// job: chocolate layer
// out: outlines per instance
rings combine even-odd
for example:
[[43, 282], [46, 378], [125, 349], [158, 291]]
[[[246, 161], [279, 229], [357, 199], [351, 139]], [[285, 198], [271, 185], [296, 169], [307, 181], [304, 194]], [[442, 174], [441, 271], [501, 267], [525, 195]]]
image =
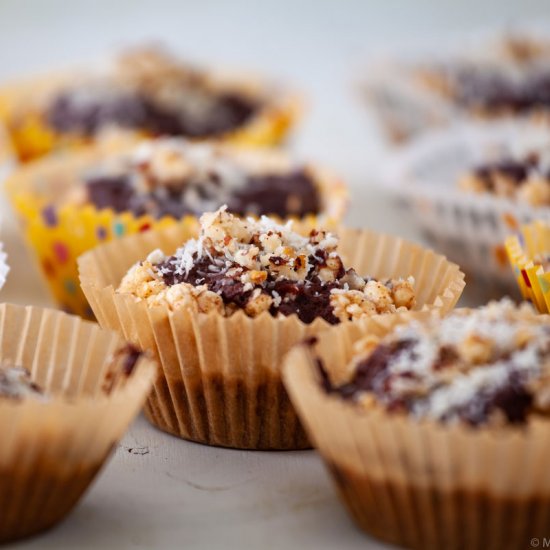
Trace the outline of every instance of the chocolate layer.
[[[275, 292], [281, 297], [280, 305], [271, 307], [270, 312], [274, 316], [280, 313], [287, 316], [296, 313], [300, 320], [306, 323], [311, 323], [319, 316], [331, 324], [338, 324], [339, 320], [335, 317], [330, 301], [330, 291], [335, 288], [343, 288], [344, 284], [339, 280], [328, 283], [323, 281], [316, 276], [309, 275], [302, 281], [293, 281], [286, 279], [276, 279], [270, 274], [262, 287], [262, 293], [271, 295]], [[157, 266], [162, 275], [166, 285], [170, 286], [181, 283], [186, 283], [196, 286], [206, 284], [209, 290], [219, 294], [226, 305], [231, 304], [239, 308], [244, 308], [248, 302], [254, 290], [246, 290], [245, 285], [239, 280], [239, 276], [232, 276], [228, 271], [234, 268], [235, 264], [222, 262], [217, 269], [213, 270], [213, 262], [207, 257], [195, 259], [193, 267], [186, 273], [175, 271], [173, 260], [176, 258], [172, 257]], [[309, 260], [312, 266], [323, 263], [326, 259], [311, 256]], [[340, 279], [346, 274], [342, 271]], [[315, 269], [311, 267], [310, 273]]]
[[[366, 392], [371, 394], [390, 411], [401, 411], [411, 413], [422, 400], [421, 396], [412, 397], [405, 399], [392, 394], [392, 385], [399, 380], [414, 379], [416, 375], [413, 370], [402, 372], [398, 375], [392, 374], [389, 367], [390, 363], [406, 350], [413, 351], [411, 362], [414, 358], [414, 347], [418, 342], [409, 338], [385, 344], [379, 344], [368, 357], [356, 365], [353, 377], [350, 381], [340, 386], [333, 386], [321, 360], [317, 358], [317, 365], [321, 375], [322, 385], [328, 393], [335, 393], [348, 400], [357, 400]], [[452, 411], [452, 419], [458, 418], [471, 425], [478, 426], [487, 423], [491, 415], [498, 411], [503, 414], [509, 424], [524, 424], [533, 404], [533, 397], [518, 374], [512, 370], [504, 384], [478, 392], [471, 400], [461, 407]], [[455, 352], [445, 347], [441, 347], [438, 360], [433, 365], [434, 370], [445, 368], [451, 365], [455, 357]], [[451, 419], [443, 417], [442, 422]]]
[[[134, 92], [114, 93], [107, 98], [100, 95], [96, 98], [91, 95], [82, 100], [77, 99], [78, 92], [68, 91], [60, 94], [53, 101], [47, 113], [47, 120], [55, 130], [61, 133], [74, 133], [92, 136], [105, 126], [112, 125], [143, 130], [155, 136], [167, 135], [192, 137], [197, 138], [218, 135], [235, 129], [243, 125], [252, 117], [259, 107], [256, 102], [233, 93], [222, 94], [212, 99], [210, 106], [202, 116], [198, 116], [183, 109], [178, 111], [159, 105], [146, 96]], [[184, 88], [181, 93], [187, 93]]]
[[526, 76], [520, 80], [495, 72], [463, 69], [451, 76], [456, 98], [459, 103], [471, 108], [479, 108], [489, 111], [497, 111], [510, 110], [514, 112], [523, 112], [538, 108], [548, 108], [550, 104], [550, 72], [541, 72]]
[[[259, 215], [276, 215], [282, 218], [290, 216], [304, 217], [308, 214], [318, 214], [321, 207], [321, 200], [315, 183], [305, 170], [295, 170], [287, 173], [258, 175], [250, 176], [243, 186], [234, 190], [228, 201], [229, 210], [233, 213], [240, 215], [254, 214]], [[174, 184], [169, 188], [162, 186], [148, 193], [141, 193], [132, 185], [131, 176], [127, 175], [104, 176], [100, 175], [86, 178], [88, 200], [99, 208], [112, 208], [118, 212], [129, 211], [138, 216], [148, 213], [157, 218], [168, 216], [180, 218], [187, 214], [198, 215], [203, 213], [188, 201], [186, 195], [186, 183], [182, 182], [179, 186]], [[205, 201], [216, 202], [216, 183], [214, 179], [209, 179], [204, 186], [194, 182], [194, 186]], [[221, 201], [216, 208], [222, 205]]]

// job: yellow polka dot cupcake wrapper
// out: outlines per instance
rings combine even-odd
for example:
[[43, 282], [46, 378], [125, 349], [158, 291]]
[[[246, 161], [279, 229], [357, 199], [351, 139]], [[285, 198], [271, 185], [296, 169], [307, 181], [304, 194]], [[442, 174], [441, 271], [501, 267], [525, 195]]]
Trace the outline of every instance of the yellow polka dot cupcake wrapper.
[[[91, 205], [80, 207], [66, 205], [59, 208], [40, 205], [31, 194], [21, 193], [15, 199], [15, 206], [22, 219], [25, 236], [38, 261], [40, 269], [55, 300], [62, 309], [85, 318], [94, 318], [79, 285], [76, 261], [79, 256], [99, 244], [123, 236], [146, 231], [150, 229], [166, 227], [177, 222], [172, 218], [155, 219], [150, 216], [135, 217], [130, 213], [117, 213], [110, 209], [98, 210]], [[198, 224], [196, 218], [188, 216], [181, 222], [188, 230], [189, 238], [196, 235]]]
[[515, 278], [524, 299], [532, 302], [540, 313], [550, 313], [550, 273], [545, 271], [543, 266], [538, 262], [537, 257], [550, 255], [550, 224], [540, 221], [522, 226], [520, 232], [507, 238], [505, 242], [505, 246], [509, 262], [513, 270]]
[[[39, 267], [58, 305], [66, 311], [87, 318], [94, 317], [79, 286], [76, 261], [78, 256], [100, 244], [121, 237], [164, 227], [176, 223], [175, 219], [168, 217], [158, 220], [149, 215], [137, 217], [130, 212], [117, 213], [111, 209], [98, 210], [93, 204], [83, 205], [64, 200], [79, 183], [81, 175], [110, 155], [125, 151], [136, 144], [119, 142], [116, 147], [90, 147], [79, 153], [48, 158], [25, 166], [12, 175], [6, 185], [8, 195], [21, 222], [26, 239], [38, 261]], [[315, 227], [336, 228], [343, 217], [347, 203], [347, 191], [345, 186], [338, 178], [323, 170], [316, 169], [316, 179], [323, 198], [323, 209], [319, 215], [310, 215], [294, 222], [294, 229], [306, 233]], [[181, 222], [186, 229], [186, 238], [195, 237], [198, 229], [198, 220], [192, 216], [186, 216]]]
[[[47, 122], [42, 105], [36, 105], [36, 97], [48, 97], [74, 80], [76, 72], [66, 71], [29, 79], [5, 85], [0, 88], [0, 146], [3, 140], [8, 146], [0, 148], [0, 162], [3, 154], [9, 153], [12, 161], [27, 162], [54, 153], [79, 151], [91, 145], [114, 141], [140, 140], [152, 137], [144, 131], [137, 129], [112, 128], [91, 138], [70, 134], [62, 134], [55, 132]], [[274, 101], [269, 102], [243, 126], [210, 139], [234, 145], [266, 147], [277, 146], [283, 142], [300, 117], [303, 107], [302, 98], [297, 94], [284, 92]]]

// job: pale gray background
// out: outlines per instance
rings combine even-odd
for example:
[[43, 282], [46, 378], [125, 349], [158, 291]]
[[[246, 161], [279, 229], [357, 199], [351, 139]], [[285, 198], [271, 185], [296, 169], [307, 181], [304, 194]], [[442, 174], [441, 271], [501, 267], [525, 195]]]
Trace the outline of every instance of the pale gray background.
[[[482, 29], [550, 18], [549, 0], [511, 1], [498, 0], [322, 1], [230, 1], [58, 0], [0, 0], [0, 78], [93, 58], [114, 48], [146, 40], [162, 40], [192, 60], [262, 71], [290, 82], [309, 96], [308, 111], [291, 145], [299, 154], [322, 161], [341, 174], [350, 185], [353, 199], [348, 221], [415, 238], [415, 233], [397, 218], [380, 192], [370, 184], [384, 151], [360, 103], [354, 84], [367, 58], [377, 51], [406, 49], [438, 43]], [[19, 547], [24, 548], [316, 548], [383, 548], [355, 530], [336, 500], [318, 457], [313, 453], [262, 454], [212, 449], [183, 442], [156, 432], [140, 419], [125, 439], [109, 466], [72, 516], [59, 528]], [[3, 298], [24, 303], [48, 303], [47, 299], [8, 217], [4, 232], [14, 269]], [[132, 454], [128, 448], [140, 448], [148, 454]]]

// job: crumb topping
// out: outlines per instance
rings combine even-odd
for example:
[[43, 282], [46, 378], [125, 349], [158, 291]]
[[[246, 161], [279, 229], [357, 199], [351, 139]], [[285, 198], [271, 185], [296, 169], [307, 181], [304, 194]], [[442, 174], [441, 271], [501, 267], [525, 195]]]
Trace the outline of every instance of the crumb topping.
[[199, 312], [217, 311], [228, 316], [241, 308], [252, 318], [267, 310], [273, 315], [296, 313], [301, 320], [309, 323], [319, 316], [332, 324], [382, 313], [392, 313], [412, 308], [415, 303], [414, 282], [412, 278], [380, 281], [359, 276], [352, 268], [346, 269], [337, 251], [338, 239], [333, 234], [314, 230], [306, 237], [293, 231], [291, 222], [281, 226], [265, 216], [258, 221], [251, 219], [243, 220], [229, 213], [225, 206], [214, 212], [201, 216], [201, 230], [199, 238], [187, 241], [173, 256], [166, 256], [159, 250], [153, 251], [146, 260], [133, 266], [121, 282], [118, 291], [130, 293], [152, 305], [165, 305], [173, 309], [187, 307]]
[[456, 311], [443, 320], [433, 318], [429, 322], [401, 325], [380, 341], [371, 335], [356, 344], [356, 356], [349, 369], [349, 380], [335, 387], [325, 374], [325, 386], [328, 391], [338, 393], [346, 399], [353, 399], [367, 408], [377, 402], [391, 411], [405, 412], [416, 418], [431, 418], [443, 422], [464, 422], [472, 425], [525, 423], [530, 413], [547, 414], [550, 410], [550, 326], [527, 305], [517, 307], [508, 298], [473, 311]]

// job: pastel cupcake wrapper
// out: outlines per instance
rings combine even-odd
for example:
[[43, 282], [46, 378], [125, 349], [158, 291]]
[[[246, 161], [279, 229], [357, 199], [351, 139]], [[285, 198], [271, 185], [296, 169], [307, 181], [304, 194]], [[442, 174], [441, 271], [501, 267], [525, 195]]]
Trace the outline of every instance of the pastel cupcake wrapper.
[[489, 195], [468, 193], [458, 189], [458, 179], [485, 159], [485, 154], [498, 148], [508, 148], [544, 133], [540, 127], [531, 124], [502, 122], [489, 125], [459, 124], [448, 130], [433, 133], [417, 140], [414, 144], [391, 156], [385, 164], [390, 167], [382, 172], [379, 179], [385, 190], [390, 192], [397, 206], [415, 224], [429, 244], [461, 265], [469, 279], [482, 284], [497, 285], [507, 292], [512, 291], [516, 286], [509, 268], [504, 243], [506, 237], [517, 231], [521, 225], [539, 218], [550, 220], [550, 207], [536, 207]]
[[[322, 389], [314, 357], [320, 357], [329, 372], [338, 372], [348, 364], [353, 355], [353, 343], [366, 334], [384, 335], [404, 320], [390, 316], [370, 320], [361, 326], [343, 325], [321, 335], [313, 353], [305, 346], [297, 346], [285, 357], [283, 371], [285, 385], [309, 437], [322, 456], [340, 497], [355, 523], [366, 532], [387, 542], [414, 549], [456, 549], [487, 550], [528, 548], [532, 538], [547, 536], [550, 522], [550, 473], [546, 466], [550, 445], [550, 422], [546, 419], [532, 419], [525, 429], [508, 427], [472, 429], [461, 425], [444, 426], [431, 421], [417, 421], [405, 415], [387, 413], [380, 407], [362, 409], [336, 396], [329, 395]], [[429, 313], [412, 314], [422, 317]]]
[[530, 224], [524, 225], [518, 233], [507, 238], [504, 242], [511, 268], [523, 298], [532, 302], [540, 313], [550, 313], [550, 273], [546, 273], [543, 267], [534, 261], [537, 255], [547, 255], [550, 251], [550, 226], [548, 221], [544, 222], [539, 220]]
[[543, 109], [535, 110], [527, 115], [503, 113], [487, 115], [457, 104], [452, 99], [422, 83], [420, 73], [428, 67], [451, 67], [461, 60], [468, 60], [478, 65], [489, 61], [507, 71], [506, 63], [503, 59], [501, 46], [511, 38], [525, 38], [538, 41], [548, 49], [548, 26], [531, 24], [515, 24], [513, 29], [483, 29], [444, 41], [439, 40], [437, 44], [416, 44], [414, 48], [390, 51], [372, 58], [365, 69], [360, 85], [365, 102], [377, 119], [384, 134], [394, 145], [414, 140], [427, 132], [453, 125], [461, 121], [490, 123], [501, 120], [549, 120], [549, 114]]
[[0, 398], [0, 430], [3, 436], [0, 454], [0, 543], [36, 533], [52, 526], [60, 521], [72, 510], [106, 461], [142, 404], [156, 375], [156, 363], [144, 357], [140, 359], [134, 371], [123, 384], [119, 384], [108, 394], [101, 390], [110, 354], [123, 343], [115, 333], [102, 330], [96, 325], [58, 311], [2, 304], [0, 308], [0, 361], [25, 367], [49, 396], [47, 402], [30, 398], [18, 401]]
[[[163, 370], [145, 407], [147, 417], [158, 427], [186, 439], [220, 446], [254, 449], [298, 449], [310, 446], [281, 383], [280, 364], [282, 355], [303, 338], [331, 328], [324, 320], [318, 319], [310, 325], [304, 324], [295, 316], [273, 318], [267, 312], [253, 319], [240, 312], [226, 318], [217, 313], [197, 314], [185, 309], [170, 311], [165, 307], [152, 307], [128, 294], [120, 294], [115, 291], [128, 268], [157, 247], [170, 254], [186, 240], [186, 228], [178, 225], [162, 231], [154, 231], [107, 243], [87, 253], [78, 260], [82, 288], [100, 324], [119, 331], [127, 338], [152, 351], [159, 360]], [[365, 231], [342, 229], [339, 250], [349, 266], [354, 266], [359, 272], [379, 277], [415, 276], [418, 308], [441, 310], [445, 314], [455, 305], [464, 287], [463, 275], [457, 266], [431, 251], [399, 238]]]
[[[173, 218], [167, 217], [157, 220], [148, 215], [137, 217], [129, 212], [117, 213], [110, 209], [98, 210], [93, 204], [84, 206], [68, 204], [53, 206], [52, 201], [57, 197], [62, 196], [74, 186], [81, 174], [107, 156], [132, 149], [135, 143], [121, 142], [109, 148], [96, 147], [70, 157], [51, 158], [25, 167], [13, 174], [7, 183], [8, 195], [19, 218], [27, 241], [37, 259], [39, 267], [55, 300], [63, 310], [91, 319], [93, 315], [79, 285], [76, 261], [77, 257], [99, 244], [127, 235], [166, 227], [177, 222]], [[324, 205], [324, 211], [317, 216], [308, 216], [295, 222], [297, 227], [305, 231], [318, 226], [332, 227], [339, 223], [343, 216], [347, 205], [347, 192], [343, 183], [331, 173], [314, 168]], [[187, 230], [186, 239], [195, 236], [198, 229], [198, 222], [195, 217], [187, 216], [180, 222]]]
[[[2, 132], [6, 137], [6, 153], [11, 153], [13, 161], [27, 162], [51, 153], [59, 154], [87, 148], [91, 144], [100, 144], [114, 140], [138, 140], [151, 137], [145, 132], [138, 129], [110, 128], [91, 138], [70, 134], [58, 134], [46, 124], [42, 110], [44, 105], [37, 105], [36, 98], [46, 98], [50, 97], [92, 71], [92, 67], [81, 67], [72, 70], [58, 71], [5, 84], [0, 87], [0, 122], [3, 126]], [[264, 106], [244, 125], [236, 129], [209, 139], [238, 145], [253, 146], [275, 146], [283, 142], [300, 117], [302, 110], [302, 99], [299, 95], [283, 90], [275, 90], [269, 96]], [[269, 84], [249, 75], [229, 75], [212, 73], [216, 81], [225, 83], [232, 89], [238, 88], [262, 94]]]

